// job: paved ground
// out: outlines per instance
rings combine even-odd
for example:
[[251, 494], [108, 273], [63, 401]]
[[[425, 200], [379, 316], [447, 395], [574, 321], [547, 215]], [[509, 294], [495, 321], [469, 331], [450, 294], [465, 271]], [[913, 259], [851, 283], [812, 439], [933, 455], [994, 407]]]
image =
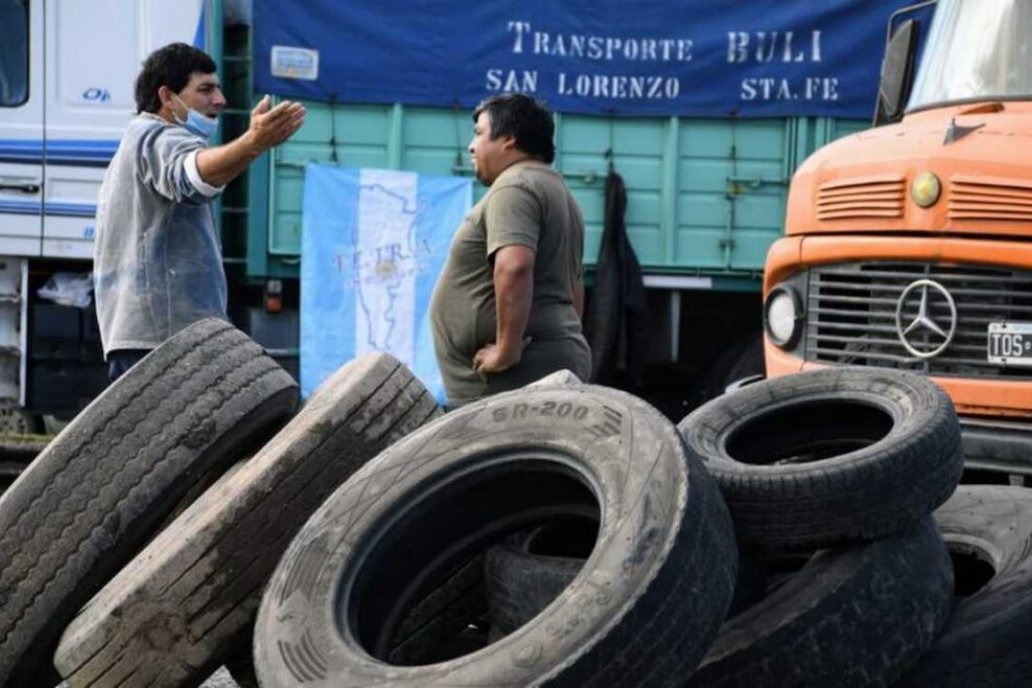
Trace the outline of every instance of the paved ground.
[[238, 684], [234, 681], [226, 669], [222, 667], [212, 675], [209, 679], [204, 682], [200, 688], [238, 688]]
[[[239, 688], [238, 684], [234, 681], [226, 669], [223, 667], [218, 670], [201, 685], [200, 688]], [[56, 688], [69, 688], [68, 682], [63, 682]]]

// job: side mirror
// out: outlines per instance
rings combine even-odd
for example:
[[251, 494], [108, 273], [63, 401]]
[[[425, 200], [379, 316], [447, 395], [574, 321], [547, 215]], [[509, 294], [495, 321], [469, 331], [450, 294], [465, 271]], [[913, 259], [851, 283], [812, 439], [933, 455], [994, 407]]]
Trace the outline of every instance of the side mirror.
[[917, 45], [917, 22], [912, 19], [902, 23], [892, 35], [887, 44], [882, 64], [876, 109], [874, 119], [874, 126], [898, 121], [902, 118], [906, 102], [912, 85], [914, 62]]

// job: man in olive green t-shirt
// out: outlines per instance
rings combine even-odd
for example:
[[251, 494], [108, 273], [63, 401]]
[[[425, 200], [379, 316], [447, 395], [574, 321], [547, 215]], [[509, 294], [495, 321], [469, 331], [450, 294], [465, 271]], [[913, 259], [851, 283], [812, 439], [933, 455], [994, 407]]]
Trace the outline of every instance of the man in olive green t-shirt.
[[552, 114], [540, 102], [520, 93], [487, 98], [474, 112], [474, 135], [469, 147], [476, 177], [491, 189], [470, 212], [454, 236], [446, 266], [436, 286], [431, 305], [434, 344], [450, 407], [459, 406], [491, 394], [517, 388], [565, 367], [586, 381], [591, 371], [591, 352], [582, 333], [583, 289], [581, 279], [584, 226], [580, 211], [562, 178], [550, 165], [554, 157]]

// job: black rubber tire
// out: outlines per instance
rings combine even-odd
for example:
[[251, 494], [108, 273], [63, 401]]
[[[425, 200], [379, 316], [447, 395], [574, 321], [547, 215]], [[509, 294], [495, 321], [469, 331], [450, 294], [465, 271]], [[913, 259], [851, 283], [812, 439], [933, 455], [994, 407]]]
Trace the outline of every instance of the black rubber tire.
[[0, 685], [53, 687], [59, 680], [50, 659], [61, 632], [83, 604], [119, 570], [151, 536], [193, 485], [213, 481], [225, 468], [257, 448], [284, 423], [297, 405], [297, 384], [246, 335], [220, 320], [205, 320], [174, 335], [103, 392], [60, 433], [0, 498], [0, 588], [4, 602], [0, 609]]
[[794, 575], [762, 601], [725, 623], [703, 662], [687, 685], [691, 688], [784, 688], [794, 686], [833, 686], [837, 688], [868, 688], [892, 685], [932, 643], [948, 617], [952, 600], [952, 571], [946, 549], [929, 515], [907, 529], [885, 539], [844, 549], [819, 551]]
[[[597, 511], [594, 515], [574, 516], [555, 520], [515, 534], [488, 550], [485, 559], [485, 589], [491, 624], [491, 639], [497, 640], [511, 633], [538, 615], [571, 584], [583, 567], [597, 539]], [[570, 551], [563, 551], [555, 545], [561, 545]]]
[[[728, 608], [735, 569], [735, 544], [729, 516], [715, 484], [697, 461], [687, 458], [675, 428], [653, 408], [624, 392], [587, 385], [561, 385], [503, 393], [458, 409], [395, 444], [353, 476], [307, 522], [282, 559], [264, 595], [255, 628], [255, 663], [262, 686], [419, 686], [650, 686], [683, 679], [701, 658]], [[444, 576], [508, 535], [577, 508], [601, 508], [599, 540], [581, 573], [543, 613], [511, 635], [476, 652], [431, 664], [400, 666], [385, 661], [400, 617]]]
[[991, 571], [987, 581], [977, 577], [967, 581], [967, 568], [955, 568], [958, 593], [964, 595], [955, 599], [953, 612], [941, 635], [916, 666], [898, 685], [913, 688], [925, 687], [948, 688], [1021, 688], [1028, 686], [1032, 672], [1032, 650], [1028, 641], [1032, 636], [1032, 490], [1023, 487], [962, 485], [934, 515], [941, 533], [956, 562], [966, 561], [960, 557], [972, 557]]
[[454, 655], [455, 647], [465, 641], [459, 638], [469, 626], [478, 626], [487, 620], [487, 600], [484, 588], [484, 555], [476, 555], [463, 563], [432, 592], [424, 596], [405, 616], [392, 640], [392, 647], [385, 659], [391, 664], [410, 665], [443, 661]]
[[198, 686], [250, 632], [265, 583], [293, 536], [328, 495], [381, 450], [442, 413], [432, 396], [404, 365], [388, 354], [373, 353], [352, 361], [332, 374], [307, 401], [301, 412], [254, 456], [194, 502], [88, 603], [65, 631], [54, 658], [58, 671], [75, 686]]
[[[590, 548], [585, 550], [589, 532], [597, 534], [597, 515], [571, 514], [567, 518], [517, 533], [489, 549], [485, 561], [485, 588], [490, 620], [489, 638], [493, 641], [502, 638], [527, 623], [549, 605], [574, 579], [583, 567]], [[740, 548], [738, 554], [738, 576], [727, 617], [733, 616], [764, 598], [768, 576], [765, 556]]]
[[959, 424], [950, 398], [931, 380], [908, 372], [861, 368], [836, 368], [781, 377], [749, 385], [709, 402], [686, 417], [678, 426], [691, 453], [699, 457], [717, 480], [734, 518], [736, 533], [743, 542], [771, 548], [817, 549], [873, 539], [891, 534], [943, 503], [955, 489], [963, 469]]

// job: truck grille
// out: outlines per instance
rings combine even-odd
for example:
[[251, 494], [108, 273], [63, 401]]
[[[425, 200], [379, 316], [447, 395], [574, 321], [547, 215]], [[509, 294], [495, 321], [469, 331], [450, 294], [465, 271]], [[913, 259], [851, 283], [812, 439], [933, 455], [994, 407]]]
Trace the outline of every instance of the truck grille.
[[818, 190], [817, 211], [818, 220], [823, 221], [863, 218], [902, 218], [905, 192], [905, 178], [900, 175], [877, 175], [839, 180], [823, 183]]
[[[808, 309], [804, 354], [806, 360], [837, 365], [865, 365], [906, 369], [942, 376], [1019, 379], [1032, 379], [1032, 368], [1016, 368], [987, 362], [987, 331], [990, 321], [1032, 322], [1032, 272], [994, 267], [903, 262], [866, 262], [822, 266], [811, 269], [809, 278]], [[900, 342], [896, 325], [897, 302], [907, 287], [919, 279], [933, 280], [949, 291], [957, 307], [957, 330], [949, 346], [935, 357], [927, 359], [914, 358]], [[938, 323], [950, 323], [949, 303], [930, 301], [928, 315]], [[916, 316], [917, 306], [908, 298], [902, 317], [905, 326]], [[931, 332], [915, 335], [924, 338], [934, 347]]]

